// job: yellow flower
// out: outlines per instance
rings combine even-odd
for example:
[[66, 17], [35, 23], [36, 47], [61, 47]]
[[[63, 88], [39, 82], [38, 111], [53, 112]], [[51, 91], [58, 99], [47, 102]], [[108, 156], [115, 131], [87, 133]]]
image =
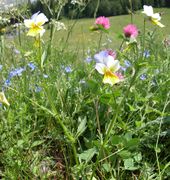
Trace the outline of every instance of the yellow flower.
[[118, 60], [113, 60], [115, 59], [111, 56], [109, 55], [103, 58], [102, 62], [100, 58], [100, 62], [97, 62], [95, 68], [100, 74], [104, 75], [103, 82], [104, 84], [109, 83], [107, 84], [113, 85], [121, 81], [121, 79], [117, 74], [116, 72], [120, 69], [120, 65]]
[[8, 101], [5, 96], [4, 92], [0, 92], [0, 102], [6, 104], [7, 106], [11, 106], [10, 105]]
[[46, 16], [42, 13], [39, 14], [39, 12], [35, 13], [31, 18], [32, 19], [28, 19], [24, 20], [24, 23], [27, 28], [29, 28], [29, 30], [27, 34], [29, 36], [31, 36], [36, 37], [40, 35], [41, 37], [44, 34], [45, 30], [43, 27], [43, 26], [47, 21], [48, 23], [48, 20]]
[[154, 7], [145, 5], [143, 6], [144, 10], [142, 13], [149, 17], [149, 19], [153, 24], [157, 25], [162, 28], [162, 27], [166, 27], [161, 23], [160, 24], [161, 17], [159, 13], [155, 13], [153, 12], [153, 8]]

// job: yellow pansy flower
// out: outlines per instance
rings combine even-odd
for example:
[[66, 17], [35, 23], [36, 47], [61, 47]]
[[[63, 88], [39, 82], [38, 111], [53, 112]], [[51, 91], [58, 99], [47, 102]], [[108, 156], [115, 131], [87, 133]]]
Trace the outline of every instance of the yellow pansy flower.
[[115, 60], [113, 56], [109, 55], [105, 55], [102, 53], [104, 52], [100, 53], [96, 55], [95, 56], [95, 57], [97, 61], [95, 68], [100, 74], [104, 75], [103, 82], [104, 84], [108, 84], [113, 85], [121, 81], [121, 80], [120, 76], [116, 73], [120, 68], [120, 65], [118, 60]]
[[45, 30], [43, 26], [47, 21], [48, 23], [48, 20], [46, 16], [42, 13], [39, 14], [39, 12], [35, 13], [31, 18], [32, 19], [26, 19], [25, 18], [24, 23], [27, 28], [29, 28], [29, 30], [27, 34], [29, 36], [31, 36], [36, 37], [40, 35], [41, 37], [44, 34]]

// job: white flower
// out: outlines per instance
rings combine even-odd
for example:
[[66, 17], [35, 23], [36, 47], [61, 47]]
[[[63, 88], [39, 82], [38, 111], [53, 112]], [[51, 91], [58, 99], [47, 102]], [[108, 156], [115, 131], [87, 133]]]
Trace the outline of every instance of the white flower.
[[144, 5], [143, 8], [144, 9], [142, 13], [149, 17], [149, 20], [154, 24], [158, 25], [160, 27], [166, 27], [158, 21], [162, 20], [161, 19], [161, 17], [159, 13], [154, 13], [153, 11], [153, 7], [151, 6]]
[[55, 27], [57, 31], [64, 30], [66, 30], [67, 29], [64, 23], [54, 20], [51, 21], [51, 22]]
[[29, 30], [27, 34], [27, 35], [35, 37], [38, 35], [42, 36], [44, 34], [45, 30], [43, 27], [43, 26], [47, 21], [48, 23], [48, 20], [46, 16], [42, 13], [39, 14], [39, 12], [35, 13], [31, 18], [32, 19], [28, 19], [24, 20], [24, 23], [27, 28], [29, 28]]

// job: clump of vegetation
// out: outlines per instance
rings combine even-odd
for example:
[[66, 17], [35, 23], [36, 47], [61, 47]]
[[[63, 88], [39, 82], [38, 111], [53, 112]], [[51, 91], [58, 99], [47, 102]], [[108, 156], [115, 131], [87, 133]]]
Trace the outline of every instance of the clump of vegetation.
[[[86, 46], [84, 42], [82, 46], [73, 43], [69, 47], [69, 40], [72, 36], [77, 21], [71, 21], [71, 26], [66, 26], [54, 17], [49, 23], [49, 18], [43, 12], [37, 12], [30, 17], [21, 14], [24, 20], [22, 25], [18, 26], [17, 34], [9, 41], [8, 34], [1, 34], [0, 49], [0, 77], [0, 118], [0, 175], [1, 179], [82, 179], [87, 180], [94, 179], [169, 179], [170, 175], [169, 150], [169, 140], [170, 116], [169, 112], [170, 100], [169, 92], [170, 78], [169, 70], [170, 50], [170, 45], [168, 37], [162, 40], [158, 33], [167, 25], [162, 22], [160, 14], [154, 12], [152, 6], [144, 6], [144, 10], [140, 14], [143, 25], [141, 30], [134, 23], [134, 17], [132, 13], [129, 21], [119, 34], [118, 48], [110, 49], [112, 42], [110, 33], [112, 26], [110, 19], [104, 16], [98, 17], [87, 29], [97, 38]], [[64, 38], [54, 36], [64, 30]], [[45, 39], [46, 30], [50, 36]], [[86, 36], [83, 41], [88, 41]], [[55, 40], [59, 43], [56, 47]]]

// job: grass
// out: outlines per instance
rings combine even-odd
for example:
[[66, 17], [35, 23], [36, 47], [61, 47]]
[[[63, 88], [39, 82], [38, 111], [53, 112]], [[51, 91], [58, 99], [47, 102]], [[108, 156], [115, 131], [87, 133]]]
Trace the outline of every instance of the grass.
[[[72, 20], [64, 19], [60, 21], [62, 22], [66, 25], [67, 29], [68, 30], [62, 31], [57, 31], [54, 35], [54, 47], [58, 47], [65, 42], [67, 37], [69, 36], [69, 38], [67, 42], [67, 46], [71, 49], [87, 50], [89, 47], [89, 45], [93, 47], [97, 47], [98, 45], [100, 35], [96, 35], [100, 33], [92, 32], [90, 31], [90, 27], [94, 25], [95, 20], [93, 19], [88, 19]], [[103, 36], [102, 41], [103, 48], [107, 48], [110, 47], [111, 49], [118, 48], [119, 48], [121, 43], [121, 39], [119, 37], [123, 32], [123, 27], [130, 23], [131, 19], [129, 15], [123, 15], [119, 16], [109, 17], [112, 27], [109, 32], [109, 33]], [[170, 33], [169, 29], [170, 29], [169, 21], [170, 17], [170, 9], [168, 8], [160, 8], [162, 9], [157, 8], [154, 12], [162, 12], [162, 18], [161, 22], [167, 26], [160, 31], [159, 31], [158, 35], [162, 40], [163, 38], [164, 37], [168, 37], [169, 33]], [[141, 11], [137, 11], [139, 12], [136, 12], [133, 19], [135, 25], [136, 24], [139, 29], [139, 30], [142, 34], [143, 30], [143, 16], [141, 15]], [[147, 26], [148, 30], [156, 30], [160, 28], [158, 28], [148, 22], [147, 21]], [[50, 32], [48, 29], [48, 25], [45, 27], [47, 28], [47, 32], [44, 37], [46, 43], [49, 39]], [[22, 36], [24, 44], [27, 44], [28, 40], [25, 36]], [[18, 39], [16, 39], [14, 43], [18, 44]]]
[[[160, 9], [165, 12], [161, 22], [167, 26], [161, 29], [151, 25], [147, 21], [145, 37], [143, 33], [143, 16], [137, 12], [134, 17], [134, 22], [141, 31], [140, 35], [137, 39], [137, 43], [123, 44], [122, 49], [119, 49], [122, 39], [118, 38], [118, 34], [122, 34], [122, 28], [130, 22], [130, 17], [126, 15], [109, 18], [112, 25], [109, 34], [103, 33], [101, 47], [99, 43], [100, 33], [90, 32], [89, 27], [94, 24], [94, 19], [68, 20], [62, 19], [68, 28], [67, 31], [56, 31], [51, 45], [49, 28], [43, 36], [43, 42], [39, 48], [34, 46], [33, 38], [27, 36], [22, 32], [20, 45], [18, 36], [10, 41], [6, 36], [1, 36], [0, 47], [0, 58], [1, 88], [4, 92], [10, 106], [5, 105], [1, 96], [0, 113], [0, 179], [36, 179], [91, 180], [100, 179], [104, 180], [125, 179], [150, 179], [161, 180], [170, 178], [169, 129], [170, 125], [169, 112], [170, 101], [169, 97], [170, 73], [169, 75], [170, 47], [162, 42], [169, 34], [169, 9]], [[94, 55], [101, 50], [106, 48], [115, 50], [120, 64], [124, 69], [118, 70], [124, 77], [123, 81], [111, 86], [102, 82], [103, 76], [95, 70], [95, 64]], [[93, 60], [88, 63], [84, 60], [88, 56]], [[75, 25], [71, 31], [69, 29], [76, 20]], [[65, 40], [70, 32], [69, 40]], [[148, 51], [148, 56], [143, 55]], [[107, 37], [112, 40], [108, 42]]]
[[[76, 20], [76, 23], [71, 33], [71, 37], [68, 42], [68, 46], [82, 49], [83, 48], [88, 48], [89, 44], [93, 44], [97, 46], [99, 40], [99, 36], [96, 35], [96, 32], [90, 32], [89, 28], [94, 24], [95, 20], [94, 19], [90, 19], [70, 20], [64, 19], [63, 21], [68, 29], [69, 29], [72, 25]], [[121, 45], [121, 40], [117, 37], [122, 33], [122, 28], [131, 22], [131, 19], [129, 15], [123, 15], [119, 16], [109, 17], [112, 27], [110, 30], [108, 35], [103, 37], [103, 43], [107, 43], [108, 46], [112, 48], [117, 48]], [[161, 22], [167, 26], [161, 30], [160, 34], [159, 34], [161, 38], [166, 36], [169, 35], [170, 31], [169, 32], [170, 27], [169, 23], [170, 15], [170, 9], [166, 8], [161, 8], [163, 9], [156, 9], [155, 12], [163, 12], [162, 20]], [[136, 24], [140, 31], [143, 32], [143, 16], [141, 15], [141, 11], [137, 12], [136, 12], [133, 19], [135, 21], [132, 23]], [[58, 46], [57, 42], [61, 42], [59, 41], [65, 39], [67, 32], [63, 31], [55, 33], [55, 45]], [[147, 23], [147, 28], [151, 30], [152, 30], [156, 29], [154, 25], [150, 25], [150, 23]], [[107, 41], [107, 37], [113, 41], [109, 45], [109, 41]], [[46, 36], [49, 37], [49, 35], [47, 32]]]

